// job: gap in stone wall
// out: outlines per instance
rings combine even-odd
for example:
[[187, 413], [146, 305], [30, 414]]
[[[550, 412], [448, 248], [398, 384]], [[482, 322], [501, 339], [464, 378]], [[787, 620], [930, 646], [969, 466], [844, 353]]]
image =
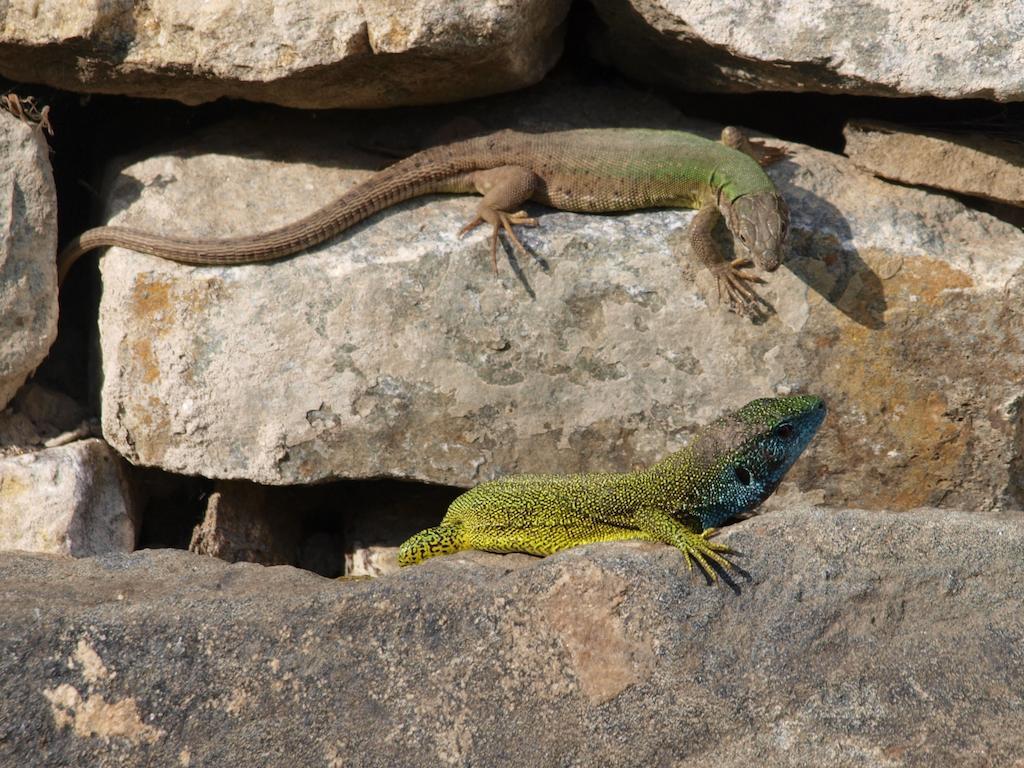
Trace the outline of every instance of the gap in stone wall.
[[138, 549], [172, 548], [188, 549], [232, 561], [256, 562], [267, 565], [293, 565], [328, 577], [378, 575], [394, 570], [394, 548], [417, 531], [435, 524], [461, 489], [397, 480], [340, 481], [312, 486], [264, 486], [246, 481], [218, 481], [175, 474], [156, 469], [135, 467], [128, 470], [138, 494], [140, 517]]

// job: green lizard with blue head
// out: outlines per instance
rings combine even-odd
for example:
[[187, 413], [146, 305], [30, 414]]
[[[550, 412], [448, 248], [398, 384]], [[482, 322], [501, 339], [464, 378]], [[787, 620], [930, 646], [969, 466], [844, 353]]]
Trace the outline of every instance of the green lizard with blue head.
[[630, 473], [602, 473], [566, 475], [516, 475], [479, 485], [454, 499], [440, 525], [416, 534], [399, 547], [399, 564], [412, 565], [434, 556], [470, 549], [547, 555], [570, 547], [597, 542], [632, 539], [660, 541], [679, 548], [691, 568], [694, 560], [715, 580], [713, 564], [730, 569], [727, 546], [710, 540], [718, 525], [737, 515], [752, 510], [769, 497], [814, 436], [827, 412], [821, 397], [802, 395], [756, 400], [707, 426], [685, 447], [647, 469]]

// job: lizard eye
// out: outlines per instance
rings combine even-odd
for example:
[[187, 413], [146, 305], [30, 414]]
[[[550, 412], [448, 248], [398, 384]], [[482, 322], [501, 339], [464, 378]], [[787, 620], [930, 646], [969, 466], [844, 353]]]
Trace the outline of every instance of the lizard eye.
[[787, 441], [793, 437], [795, 431], [792, 424], [784, 422], [775, 428], [774, 433], [776, 437], [782, 440], [787, 440]]
[[748, 469], [741, 465], [736, 465], [734, 468], [734, 473], [737, 481], [744, 486], [748, 486], [751, 481], [751, 475]]

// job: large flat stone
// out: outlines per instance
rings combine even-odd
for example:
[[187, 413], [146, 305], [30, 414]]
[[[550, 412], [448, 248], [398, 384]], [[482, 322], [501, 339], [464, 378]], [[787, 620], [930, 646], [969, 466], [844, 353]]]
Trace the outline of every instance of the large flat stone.
[[687, 571], [679, 552], [661, 544], [597, 544], [541, 559], [468, 553], [444, 557], [381, 579], [330, 581], [288, 567], [266, 568], [167, 551], [80, 561], [0, 553], [0, 763], [12, 765], [341, 765], [352, 766], [493, 765], [625, 766], [648, 765], [919, 767], [1012, 765], [1024, 750], [1024, 532], [1021, 521], [999, 523], [970, 514], [920, 511], [901, 515], [802, 508], [729, 526], [721, 538], [743, 554], [732, 588]]
[[[473, 197], [435, 198], [404, 203], [309, 253], [271, 265], [193, 269], [114, 248], [102, 260], [103, 429], [106, 439], [133, 462], [191, 474], [281, 484], [385, 476], [464, 486], [511, 472], [625, 470], [657, 460], [709, 419], [759, 396], [806, 390], [825, 396], [832, 415], [782, 492], [802, 490], [830, 503], [904, 509], [929, 503], [991, 509], [1020, 503], [1021, 380], [1024, 376], [1024, 232], [945, 197], [883, 183], [841, 156], [794, 145], [790, 156], [770, 170], [793, 210], [789, 260], [762, 289], [778, 312], [760, 325], [714, 306], [715, 292], [688, 267], [685, 231], [692, 211], [648, 211], [616, 216], [589, 216], [533, 209], [542, 225], [521, 235], [548, 265], [499, 263], [499, 277], [492, 275], [485, 234], [455, 237], [477, 206]], [[328, 126], [303, 133], [301, 145], [264, 137], [266, 129], [232, 123], [219, 132], [125, 167], [106, 198], [112, 222], [171, 233], [206, 236], [256, 232], [309, 213], [367, 174], [368, 157], [339, 147], [339, 130]], [[531, 101], [518, 106], [534, 129], [610, 118], [562, 93], [562, 112]], [[648, 125], [683, 125], [678, 116], [635, 108], [627, 118]]]
[[21, 121], [0, 109], [0, 410], [5, 406], [46, 355], [57, 334], [57, 292], [55, 258], [57, 243], [57, 223], [56, 196], [46, 142], [39, 128]]
[[539, 81], [559, 56], [568, 0], [416, 0], [346, 0], [342, 2], [309, 2], [305, 0], [268, 0], [238, 4], [229, 0], [153, 0], [149, 2], [79, 3], [62, 0], [10, 0], [0, 10], [0, 73], [21, 82], [38, 82], [73, 91], [175, 99], [191, 105], [226, 97], [308, 108], [373, 107], [450, 102], [519, 88]]
[[1016, 3], [963, 3], [956, 0], [883, 0], [831, 0], [827, 3], [780, 0], [752, 3], [741, 0], [591, 0], [604, 23], [600, 49], [621, 69], [639, 80], [669, 84], [687, 92], [715, 91], [738, 92], [789, 91], [884, 96], [933, 96], [953, 99], [976, 98], [1012, 101], [1024, 99], [1024, 7]]

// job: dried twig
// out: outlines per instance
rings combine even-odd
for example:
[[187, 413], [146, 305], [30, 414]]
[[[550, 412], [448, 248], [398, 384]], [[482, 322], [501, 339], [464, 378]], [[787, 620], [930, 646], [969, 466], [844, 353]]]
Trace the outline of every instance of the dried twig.
[[32, 96], [20, 97], [12, 91], [0, 96], [0, 108], [5, 110], [24, 122], [38, 126], [50, 136], [54, 135], [53, 127], [49, 120], [50, 107], [46, 105], [40, 106]]

